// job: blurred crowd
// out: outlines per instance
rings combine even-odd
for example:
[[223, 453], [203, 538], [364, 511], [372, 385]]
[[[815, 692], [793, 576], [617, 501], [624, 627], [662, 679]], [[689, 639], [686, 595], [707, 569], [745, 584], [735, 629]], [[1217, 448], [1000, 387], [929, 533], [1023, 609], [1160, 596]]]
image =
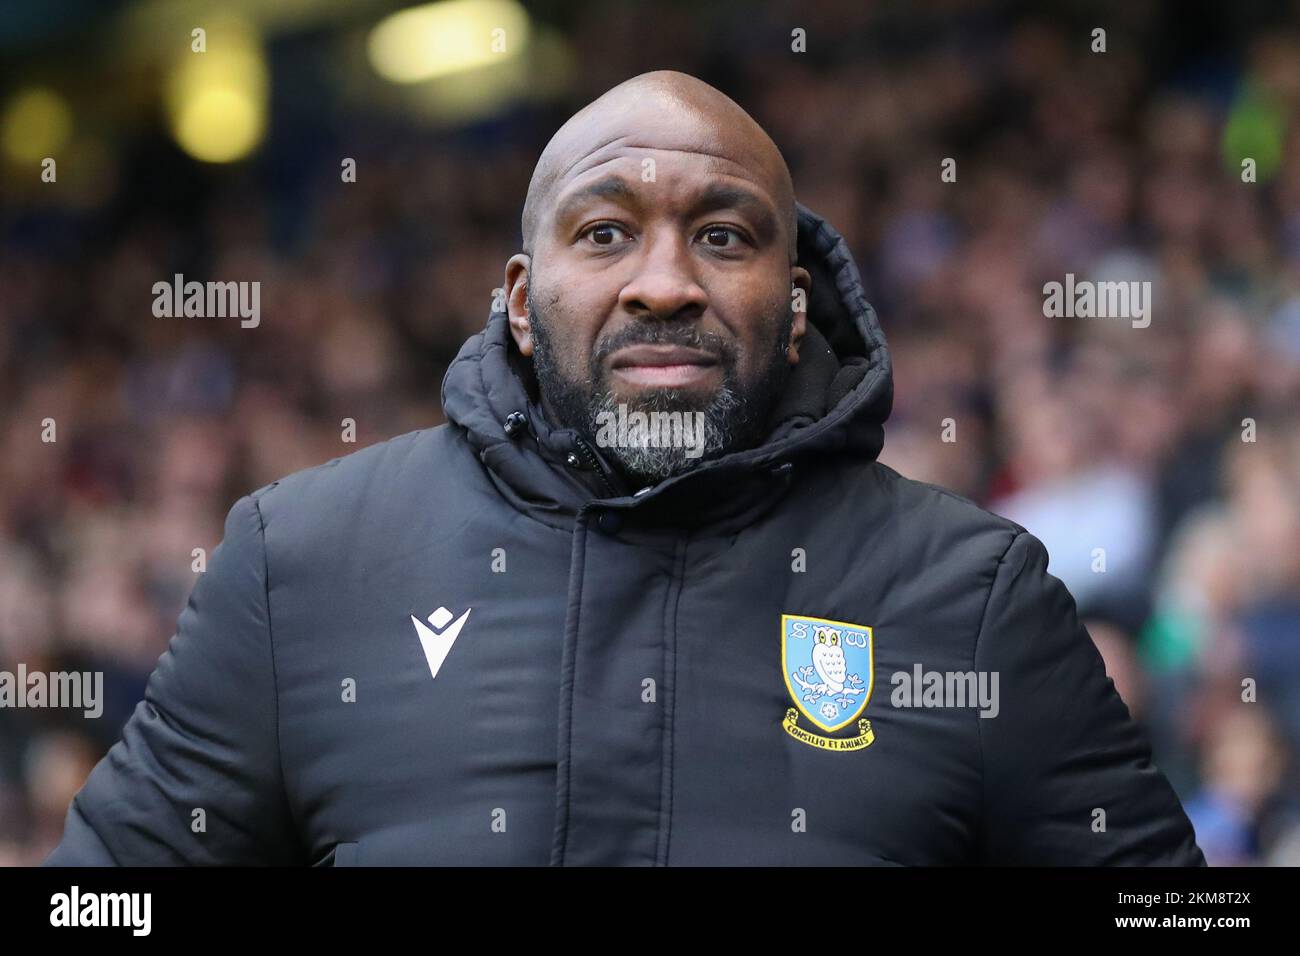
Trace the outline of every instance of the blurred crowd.
[[[1091, 19], [1019, 14], [996, 1], [897, 8], [824, 2], [743, 7], [589, 5], [562, 27], [579, 69], [567, 100], [455, 129], [420, 129], [339, 111], [304, 135], [274, 132], [261, 155], [234, 168], [202, 168], [148, 128], [123, 135], [102, 200], [88, 209], [0, 206], [0, 669], [103, 671], [104, 716], [88, 721], [77, 711], [0, 709], [0, 864], [37, 863], [58, 839], [68, 803], [133, 709], [196, 579], [194, 549], [213, 550], [232, 502], [275, 478], [412, 429], [438, 425], [440, 379], [464, 339], [482, 326], [508, 257], [518, 249], [520, 205], [539, 149], [570, 112], [626, 77], [652, 68], [679, 68], [711, 82], [747, 108], [786, 153], [799, 198], [846, 235], [895, 357], [896, 401], [881, 460], [908, 476], [943, 485], [1023, 524], [1044, 541], [1131, 712], [1142, 722], [1212, 864], [1300, 864], [1300, 129], [1300, 37], [1274, 21], [1211, 28], [1219, 48], [1177, 46], [1172, 14], [1148, 4], [1115, 5], [1105, 53], [1092, 52]], [[196, 279], [260, 279], [262, 322], [253, 330], [229, 319], [154, 318], [151, 287], [179, 272]], [[1044, 317], [1043, 284], [1075, 277], [1152, 282], [1152, 321]], [[790, 53], [791, 25], [808, 29], [808, 55]], [[315, 103], [282, 105], [291, 132]], [[1241, 160], [1259, 148], [1257, 181], [1243, 183]], [[340, 182], [339, 156], [357, 158], [357, 182]], [[940, 178], [943, 159], [954, 158], [955, 182]]]

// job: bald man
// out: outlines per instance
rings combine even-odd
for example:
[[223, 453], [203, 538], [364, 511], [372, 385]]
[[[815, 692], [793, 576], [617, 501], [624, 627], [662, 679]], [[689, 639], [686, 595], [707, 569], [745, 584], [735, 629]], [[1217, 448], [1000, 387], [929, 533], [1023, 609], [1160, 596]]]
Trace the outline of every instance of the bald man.
[[449, 424], [393, 439], [270, 484], [239, 500], [135, 714], [73, 802], [52, 864], [574, 865], [863, 864], [1205, 864], [1185, 814], [1120, 698], [1040, 542], [1023, 528], [877, 463], [892, 394], [889, 353], [846, 243], [824, 219], [797, 203], [781, 152], [737, 104], [696, 78], [660, 70], [618, 85], [565, 123], [541, 155], [523, 208], [522, 251], [506, 263], [504, 294], [448, 371], [441, 392]]
[[[574, 428], [594, 444], [602, 425], [639, 412], [648, 416], [642, 434], [598, 443], [619, 474], [642, 488], [670, 477], [687, 466], [757, 444], [798, 360], [807, 320], [793, 300], [811, 289], [809, 272], [797, 264], [797, 220], [791, 177], [779, 150], [762, 129], [734, 102], [703, 82], [683, 74], [660, 70], [624, 82], [571, 118], [544, 149], [533, 176], [522, 215], [523, 252], [508, 260], [505, 278], [512, 336], [521, 356], [532, 359], [546, 419]], [[652, 422], [677, 422], [699, 428], [682, 441], [653, 442]], [[610, 474], [609, 491], [618, 487], [617, 475]]]

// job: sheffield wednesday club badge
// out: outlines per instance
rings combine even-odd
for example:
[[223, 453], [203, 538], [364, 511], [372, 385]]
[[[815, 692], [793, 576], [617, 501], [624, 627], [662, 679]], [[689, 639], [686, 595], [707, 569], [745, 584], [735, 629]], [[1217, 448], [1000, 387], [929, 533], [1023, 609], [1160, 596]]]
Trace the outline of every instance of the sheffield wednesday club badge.
[[[795, 739], [819, 749], [839, 751], [860, 749], [869, 746], [875, 738], [869, 720], [860, 717], [870, 700], [874, 679], [873, 630], [869, 627], [838, 621], [786, 614], [781, 616], [781, 659], [785, 682], [795, 706], [787, 710], [782, 726]], [[847, 736], [825, 736], [815, 732], [819, 730], [831, 734], [853, 724], [854, 732]], [[800, 713], [812, 726], [812, 730], [800, 727], [798, 721]]]

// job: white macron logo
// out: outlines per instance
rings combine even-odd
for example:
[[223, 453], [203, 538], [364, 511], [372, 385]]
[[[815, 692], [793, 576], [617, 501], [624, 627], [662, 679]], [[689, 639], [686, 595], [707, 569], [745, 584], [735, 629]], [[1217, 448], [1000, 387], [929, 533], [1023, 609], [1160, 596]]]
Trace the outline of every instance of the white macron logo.
[[448, 627], [448, 623], [454, 615], [444, 607], [440, 607], [428, 616], [428, 621], [432, 628], [413, 615], [411, 617], [429, 666], [432, 677], [436, 678], [438, 672], [471, 612], [472, 608], [466, 610], [462, 616]]

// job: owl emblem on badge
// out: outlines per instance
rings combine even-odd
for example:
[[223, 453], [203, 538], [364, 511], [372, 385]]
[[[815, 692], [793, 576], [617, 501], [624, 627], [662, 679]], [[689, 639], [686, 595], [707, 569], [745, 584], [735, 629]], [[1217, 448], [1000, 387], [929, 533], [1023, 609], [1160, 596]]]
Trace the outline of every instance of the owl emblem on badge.
[[819, 627], [815, 629], [812, 651], [812, 662], [816, 672], [830, 693], [839, 693], [843, 690], [847, 671], [846, 659], [841, 644], [841, 632], [837, 629], [826, 627]]
[[833, 731], [849, 724], [861, 714], [871, 696], [873, 668], [872, 629], [866, 626], [794, 615], [782, 615], [782, 659], [787, 688], [798, 710], [822, 730]]

